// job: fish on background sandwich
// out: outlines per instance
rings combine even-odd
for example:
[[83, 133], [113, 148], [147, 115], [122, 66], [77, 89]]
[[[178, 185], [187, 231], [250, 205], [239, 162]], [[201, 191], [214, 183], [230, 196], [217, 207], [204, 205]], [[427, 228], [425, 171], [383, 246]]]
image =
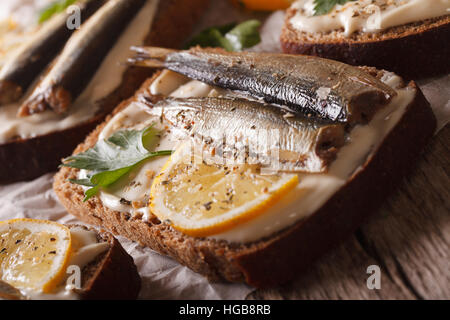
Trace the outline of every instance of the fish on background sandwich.
[[362, 65], [371, 66], [392, 71], [404, 77], [416, 79], [450, 73], [450, 47], [447, 43], [450, 36], [450, 0], [345, 0], [337, 2], [330, 0], [319, 1], [315, 0], [296, 0], [286, 12], [285, 21], [281, 36], [281, 45], [285, 53], [313, 55], [340, 61], [353, 65]]
[[[70, 13], [62, 13], [47, 21], [49, 22], [42, 21], [43, 25], [35, 30], [29, 32], [25, 31], [23, 36], [27, 37], [26, 33], [30, 33], [30, 39], [22, 43], [17, 49], [13, 50], [9, 59], [4, 59], [4, 64], [0, 71], [0, 104], [2, 105], [16, 102], [22, 97], [32, 83], [59, 52], [75, 29], [67, 28], [67, 21], [70, 17]], [[79, 2], [81, 18], [88, 19], [104, 2], [104, 0], [90, 0]]]
[[81, 94], [112, 47], [119, 37], [122, 31], [145, 3], [145, 0], [109, 0], [98, 11], [95, 15], [84, 24], [83, 28], [72, 37], [50, 69], [19, 109], [19, 116], [26, 116], [50, 109], [59, 114], [65, 113], [75, 99]]
[[[2, 4], [11, 9], [0, 26], [0, 161], [4, 164], [0, 170], [0, 184], [31, 179], [56, 169], [61, 158], [67, 156], [73, 149], [118, 103], [131, 96], [144, 80], [152, 74], [153, 70], [127, 66], [126, 61], [130, 45], [154, 44], [176, 47], [182, 44], [197, 19], [203, 12], [209, 0], [171, 0], [167, 1], [151, 0], [80, 0], [69, 3], [79, 7], [82, 23], [79, 30], [68, 30], [66, 23], [71, 11], [66, 12], [67, 1], [58, 1], [42, 11], [42, 1], [13, 0], [13, 4]], [[17, 24], [17, 17], [28, 20]]]
[[414, 82], [406, 83], [395, 74], [366, 67], [354, 67], [326, 59], [265, 53], [227, 53], [221, 50], [196, 48], [184, 51], [148, 47], [135, 49], [138, 54], [130, 61], [139, 65], [158, 66], [167, 68], [148, 80], [132, 99], [120, 105], [104, 123], [97, 127], [63, 164], [54, 181], [54, 190], [69, 213], [86, 222], [103, 227], [169, 256], [214, 281], [244, 282], [257, 287], [274, 286], [290, 280], [325, 252], [356, 229], [393, 189], [407, 172], [434, 132], [436, 121], [427, 101]]

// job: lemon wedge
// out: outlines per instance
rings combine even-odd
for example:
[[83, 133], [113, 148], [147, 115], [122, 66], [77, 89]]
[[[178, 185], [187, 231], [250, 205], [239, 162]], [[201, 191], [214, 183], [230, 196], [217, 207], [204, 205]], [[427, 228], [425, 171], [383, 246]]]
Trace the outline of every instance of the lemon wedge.
[[298, 175], [289, 173], [279, 173], [271, 175], [262, 175], [258, 165], [244, 164], [228, 166], [205, 162], [198, 154], [190, 153], [191, 145], [187, 143], [179, 147], [169, 159], [159, 174], [154, 180], [151, 188], [149, 205], [151, 210], [160, 220], [170, 224], [174, 228], [188, 235], [200, 237], [208, 236], [224, 232], [263, 214], [298, 184]]
[[67, 227], [53, 222], [40, 220], [26, 219], [16, 219], [0, 222], [0, 279], [14, 287], [20, 289], [27, 289], [34, 290], [46, 293], [51, 292], [60, 282], [64, 276], [71, 250], [71, 236], [70, 231]]

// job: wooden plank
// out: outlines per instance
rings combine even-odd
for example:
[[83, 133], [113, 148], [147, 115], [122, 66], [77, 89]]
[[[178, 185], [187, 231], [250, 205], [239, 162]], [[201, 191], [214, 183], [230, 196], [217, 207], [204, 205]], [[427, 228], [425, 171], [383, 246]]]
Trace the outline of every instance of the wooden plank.
[[277, 289], [267, 290], [259, 290], [252, 294], [249, 298], [254, 299], [306, 299], [310, 300], [337, 299], [415, 299], [403, 284], [392, 281], [386, 273], [382, 271], [381, 281], [382, 285], [381, 290], [372, 290], [368, 289], [366, 283], [369, 276], [366, 272], [368, 266], [379, 263], [366, 253], [359, 243], [357, 239], [353, 236], [344, 244], [335, 250], [326, 255], [309, 270], [296, 280], [289, 284]]
[[450, 135], [450, 127], [446, 127], [434, 140], [425, 153], [419, 167], [403, 184], [396, 194], [391, 197], [383, 207], [380, 213], [362, 228], [362, 233], [369, 247], [375, 249], [390, 271], [398, 275], [417, 298], [428, 299], [450, 299], [450, 188], [449, 167], [450, 151], [449, 147]]
[[[398, 189], [386, 202], [378, 213], [346, 242], [334, 251], [325, 256], [300, 277], [291, 283], [280, 288], [268, 290], [258, 290], [249, 295], [248, 299], [450, 299], [450, 249], [449, 245], [450, 229], [449, 164], [450, 152], [449, 148], [450, 130], [448, 126], [436, 136], [433, 142], [427, 149], [417, 168], [402, 184]], [[366, 267], [374, 264], [381, 267], [381, 290], [369, 290], [366, 285], [367, 276]]]

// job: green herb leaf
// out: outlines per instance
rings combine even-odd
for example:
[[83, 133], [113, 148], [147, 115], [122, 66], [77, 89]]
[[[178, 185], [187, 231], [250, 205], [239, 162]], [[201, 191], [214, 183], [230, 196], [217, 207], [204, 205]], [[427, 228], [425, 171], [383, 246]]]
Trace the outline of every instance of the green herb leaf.
[[85, 193], [85, 199], [84, 197], [83, 202], [85, 202], [98, 193], [100, 188], [99, 186], [95, 186], [91, 188], [86, 190]]
[[225, 34], [225, 38], [229, 40], [233, 47], [235, 51], [240, 51], [246, 48], [249, 48], [254, 46], [261, 42], [259, 31], [261, 24], [258, 20], [249, 20], [237, 26], [229, 32]]
[[81, 185], [89, 187], [91, 187], [96, 186], [89, 180], [91, 179], [68, 179], [70, 182]]
[[207, 28], [195, 36], [186, 44], [185, 48], [188, 49], [193, 46], [208, 47], [224, 47], [222, 42], [224, 38], [223, 35], [232, 30], [236, 25], [235, 23], [229, 24], [223, 26]]
[[341, 5], [351, 1], [356, 1], [354, 0], [314, 0], [315, 7], [314, 8], [315, 12], [315, 16], [322, 15], [329, 13], [335, 6], [335, 5], [339, 4]]
[[261, 40], [259, 32], [259, 28], [261, 24], [258, 20], [250, 20], [237, 25], [234, 23], [221, 26], [208, 28], [198, 34], [189, 41], [185, 47], [187, 49], [194, 46], [207, 47], [221, 47], [228, 51], [240, 51], [258, 44]]
[[76, 2], [78, 0], [57, 0], [51, 4], [46, 7], [40, 12], [38, 22], [42, 23], [48, 20], [54, 15], [58, 13], [62, 12], [68, 7]]
[[100, 187], [108, 187], [130, 172], [134, 168], [143, 161], [158, 156], [169, 155], [173, 152], [168, 150], [153, 152], [147, 151], [154, 147], [158, 139], [159, 132], [152, 125], [142, 130], [122, 130], [115, 133], [108, 139], [99, 141], [94, 147], [82, 153], [66, 158], [61, 166], [86, 170], [90, 171], [88, 179], [70, 180], [73, 183], [89, 187], [92, 187], [85, 192], [85, 201], [98, 193]]

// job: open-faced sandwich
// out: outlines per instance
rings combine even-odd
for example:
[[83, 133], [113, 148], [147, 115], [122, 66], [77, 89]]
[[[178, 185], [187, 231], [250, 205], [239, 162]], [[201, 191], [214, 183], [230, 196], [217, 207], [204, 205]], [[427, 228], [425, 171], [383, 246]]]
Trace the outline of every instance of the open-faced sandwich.
[[60, 200], [70, 213], [86, 222], [103, 227], [171, 257], [212, 280], [243, 282], [259, 287], [273, 286], [288, 281], [359, 226], [393, 189], [402, 176], [408, 171], [434, 132], [436, 121], [427, 101], [414, 82], [406, 83], [396, 74], [365, 67], [355, 67], [335, 61], [310, 56], [244, 52], [232, 53], [217, 49], [194, 48], [186, 51], [137, 47], [137, 56], [131, 61], [137, 65], [166, 68], [147, 81], [134, 97], [122, 103], [102, 125], [98, 126], [64, 163], [63, 167], [55, 177], [54, 188]]
[[283, 50], [287, 53], [293, 53], [313, 55], [341, 61], [354, 65], [366, 65], [388, 70], [410, 78], [421, 78], [450, 72], [450, 47], [447, 43], [450, 38], [450, 0], [343, 0], [339, 1], [331, 0], [296, 0], [286, 12], [286, 19], [281, 38]]
[[[203, 12], [208, 0], [117, 0], [37, 1], [9, 0], [7, 5], [2, 3], [4, 20], [0, 21], [0, 163], [0, 184], [30, 179], [56, 169], [61, 158], [70, 154], [74, 147], [123, 100], [131, 96], [153, 71], [149, 69], [127, 66], [126, 60], [130, 46], [148, 44], [176, 47], [182, 44], [199, 15]], [[50, 5], [45, 8], [40, 8], [44, 2]]]
[[79, 299], [136, 299], [140, 291], [141, 281], [131, 256], [125, 251], [117, 240], [109, 233], [78, 225], [70, 225], [66, 226], [50, 221], [26, 219], [16, 219], [0, 222], [0, 299], [16, 300]]

